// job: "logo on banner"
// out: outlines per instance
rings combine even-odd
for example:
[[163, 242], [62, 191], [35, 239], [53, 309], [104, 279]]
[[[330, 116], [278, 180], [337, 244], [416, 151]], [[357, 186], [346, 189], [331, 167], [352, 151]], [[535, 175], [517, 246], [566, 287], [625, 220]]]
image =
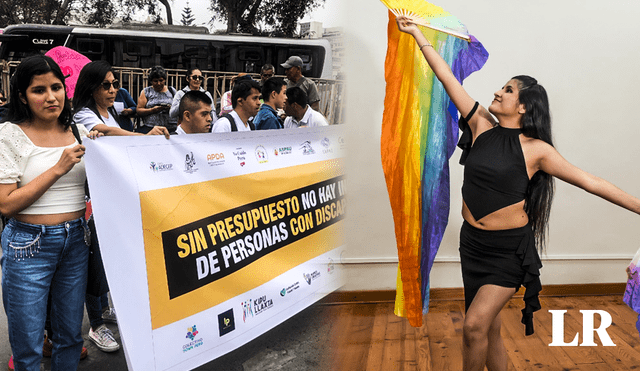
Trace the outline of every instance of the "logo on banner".
[[338, 137], [338, 144], [340, 145], [340, 149], [344, 149], [346, 145], [345, 143], [345, 139], [342, 137]]
[[232, 308], [227, 311], [218, 315], [219, 330], [220, 336], [227, 334], [235, 330], [235, 323], [234, 319], [233, 308]]
[[240, 147], [233, 151], [233, 155], [237, 158], [238, 162], [242, 168], [246, 163], [246, 151], [245, 151]]
[[299, 289], [299, 282], [295, 282], [295, 283], [281, 290], [280, 295], [284, 297], [287, 294], [289, 294], [298, 289]]
[[323, 150], [323, 154], [332, 153], [333, 153], [333, 150], [330, 148], [331, 144], [329, 139], [325, 137], [325, 138], [322, 139], [321, 144], [324, 148]]
[[267, 151], [262, 145], [258, 145], [255, 150], [255, 155], [258, 162], [259, 163], [266, 163], [268, 162], [268, 158]]
[[272, 299], [268, 299], [266, 295], [255, 299], [254, 302], [254, 309], [255, 315], [256, 315], [260, 314], [269, 309], [273, 307], [273, 301]]
[[168, 164], [151, 162], [150, 164], [150, 168], [153, 172], [168, 171], [173, 170], [173, 164]]
[[329, 259], [329, 263], [327, 265], [327, 273], [332, 274], [335, 268], [333, 260], [330, 257]]
[[210, 153], [212, 154], [207, 154], [207, 164], [210, 166], [216, 166], [223, 165], [225, 162], [225, 158], [223, 153]]
[[300, 149], [302, 150], [302, 154], [305, 155], [310, 155], [315, 154], [315, 150], [312, 148], [311, 143], [310, 141], [306, 141], [302, 143]]
[[241, 303], [243, 310], [243, 322], [246, 322], [246, 318], [250, 317], [249, 316], [253, 317], [252, 303], [252, 299], [250, 299]]
[[203, 345], [203, 340], [202, 338], [195, 340], [197, 339], [195, 339], [199, 332], [197, 331], [196, 326], [197, 325], [193, 325], [193, 326], [188, 328], [186, 338], [190, 340], [190, 342], [186, 344], [184, 344], [182, 348], [184, 353], [200, 346]]
[[193, 341], [195, 337], [198, 333], [196, 326], [196, 325], [193, 326], [188, 328], [186, 338], [191, 339], [189, 340]]
[[311, 274], [303, 273], [303, 277], [304, 277], [306, 282], [310, 285], [311, 285], [312, 281], [314, 281], [320, 277], [320, 272], [316, 270], [317, 271], [312, 272]]
[[193, 153], [194, 152], [191, 152], [186, 154], [185, 163], [185, 172], [190, 174], [194, 173], [199, 169], [195, 167], [196, 163], [195, 157]]
[[275, 156], [282, 155], [287, 155], [292, 153], [292, 147], [288, 146], [290, 147], [284, 147], [274, 148], [274, 152]]
[[[243, 312], [243, 322], [246, 322], [249, 317], [256, 316], [273, 307], [273, 300], [268, 298], [264, 295], [257, 298], [253, 299], [246, 300], [242, 302]], [[287, 291], [283, 290], [285, 293]], [[281, 291], [281, 295], [283, 295]]]

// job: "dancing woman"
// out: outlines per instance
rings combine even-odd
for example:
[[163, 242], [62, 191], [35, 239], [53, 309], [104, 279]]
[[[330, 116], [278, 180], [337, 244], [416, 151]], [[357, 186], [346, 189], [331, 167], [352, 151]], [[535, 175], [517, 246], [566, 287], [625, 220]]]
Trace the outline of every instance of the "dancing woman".
[[460, 144], [465, 160], [462, 214], [464, 221], [460, 234], [460, 249], [466, 312], [463, 329], [463, 370], [483, 370], [486, 364], [488, 370], [507, 370], [507, 355], [500, 333], [500, 311], [521, 285], [526, 287], [523, 315], [527, 335], [533, 333], [533, 312], [540, 309], [538, 294], [541, 288], [539, 277], [540, 260], [536, 247], [542, 251], [554, 189], [553, 176], [636, 213], [640, 213], [640, 200], [627, 194], [610, 183], [578, 168], [566, 161], [554, 148], [551, 137], [551, 122], [546, 91], [535, 79], [528, 76], [515, 76], [494, 94], [494, 98], [487, 110], [469, 96], [455, 77], [446, 63], [433, 48], [417, 26], [404, 17], [398, 17], [398, 29], [413, 36], [429, 65], [462, 115], [461, 126], [464, 130]]

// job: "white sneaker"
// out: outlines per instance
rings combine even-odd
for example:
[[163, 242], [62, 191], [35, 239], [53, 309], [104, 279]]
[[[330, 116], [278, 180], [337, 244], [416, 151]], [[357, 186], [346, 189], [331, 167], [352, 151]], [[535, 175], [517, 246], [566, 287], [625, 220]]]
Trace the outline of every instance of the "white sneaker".
[[102, 318], [104, 322], [113, 323], [117, 323], [116, 313], [114, 308], [112, 307], [110, 307], [102, 313]]
[[90, 340], [94, 342], [99, 349], [104, 352], [112, 352], [117, 351], [120, 347], [116, 341], [112, 332], [103, 324], [98, 327], [95, 332], [91, 327], [88, 336]]

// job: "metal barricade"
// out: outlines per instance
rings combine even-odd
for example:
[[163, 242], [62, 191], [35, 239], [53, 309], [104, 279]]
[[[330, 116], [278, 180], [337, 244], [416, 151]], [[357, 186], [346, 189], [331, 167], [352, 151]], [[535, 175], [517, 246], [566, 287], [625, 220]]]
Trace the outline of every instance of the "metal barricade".
[[[344, 85], [342, 80], [313, 79], [317, 86], [320, 97], [320, 111], [326, 118], [329, 124], [343, 124]], [[121, 82], [121, 86], [129, 91], [130, 95], [137, 101], [141, 91], [149, 85], [148, 80], [149, 69], [122, 67], [113, 66], [113, 70], [116, 78]], [[230, 89], [231, 79], [238, 73], [201, 70], [204, 77], [203, 88], [211, 93], [215, 104], [218, 105], [223, 94]], [[167, 69], [167, 85], [179, 90], [187, 85], [185, 69]], [[10, 76], [20, 62], [8, 62], [1, 59], [0, 64], [2, 68], [0, 79], [5, 96], [8, 97]], [[249, 74], [256, 80], [260, 79], [259, 74]]]

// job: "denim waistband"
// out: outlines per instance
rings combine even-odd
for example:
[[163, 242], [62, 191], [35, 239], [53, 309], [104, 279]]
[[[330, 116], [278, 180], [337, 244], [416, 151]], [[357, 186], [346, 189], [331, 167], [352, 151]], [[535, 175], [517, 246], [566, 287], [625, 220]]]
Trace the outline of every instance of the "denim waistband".
[[86, 222], [84, 216], [76, 219], [67, 221], [56, 225], [50, 225], [32, 224], [26, 223], [19, 221], [14, 218], [9, 219], [7, 226], [17, 227], [26, 230], [33, 232], [40, 232], [44, 234], [49, 233], [54, 233], [63, 231], [71, 228], [80, 227], [86, 227]]

